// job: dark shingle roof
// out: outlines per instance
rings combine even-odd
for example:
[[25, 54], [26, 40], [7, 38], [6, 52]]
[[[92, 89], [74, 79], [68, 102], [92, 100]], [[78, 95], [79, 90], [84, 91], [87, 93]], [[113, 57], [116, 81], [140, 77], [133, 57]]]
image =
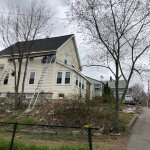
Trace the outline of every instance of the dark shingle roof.
[[[50, 50], [56, 50], [63, 44], [72, 36], [73, 36], [73, 34], [69, 34], [71, 35], [68, 35], [56, 37], [41, 39], [34, 40], [34, 42], [32, 41], [28, 41], [27, 44], [27, 49], [29, 46], [29, 50], [32, 52], [40, 52]], [[10, 47], [9, 47], [5, 49], [1, 51], [0, 52], [1, 57], [3, 55], [10, 55]], [[16, 43], [12, 45], [13, 50], [16, 55], [18, 52], [17, 43]], [[19, 47], [23, 47], [25, 44], [25, 42], [19, 42]], [[31, 47], [31, 43], [33, 43], [32, 45]]]

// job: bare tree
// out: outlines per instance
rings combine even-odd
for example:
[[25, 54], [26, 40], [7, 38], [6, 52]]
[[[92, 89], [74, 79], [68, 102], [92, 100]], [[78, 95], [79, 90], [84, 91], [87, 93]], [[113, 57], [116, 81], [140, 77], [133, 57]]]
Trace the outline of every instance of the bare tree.
[[[84, 1], [77, 0], [73, 1], [75, 2], [70, 2], [70, 8], [68, 12], [68, 17], [69, 21], [74, 21], [78, 26], [79, 30], [87, 41], [94, 47], [91, 52], [88, 56], [88, 60], [86, 66], [96, 66], [103, 67], [109, 70], [114, 75], [115, 83], [115, 97], [116, 101], [115, 108], [115, 115], [114, 128], [116, 132], [118, 132], [119, 124], [119, 102], [123, 100], [128, 89], [129, 84], [132, 76], [134, 72], [140, 72], [138, 67], [141, 59], [147, 52], [150, 46], [150, 41], [149, 39], [150, 31], [149, 27], [150, 23], [150, 9], [148, 0], [82, 0]], [[120, 100], [119, 98], [118, 88], [119, 86], [119, 79], [123, 78], [126, 82], [126, 87]]]
[[[53, 12], [50, 8], [46, 7], [48, 6], [46, 2], [47, 1], [37, 1], [33, 0], [29, 5], [23, 6], [17, 5], [15, 6], [9, 5], [7, 15], [3, 15], [1, 18], [1, 22], [0, 29], [1, 37], [5, 46], [7, 47], [10, 52], [13, 65], [14, 69], [14, 73], [15, 95], [15, 104], [16, 108], [20, 108], [22, 103], [21, 98], [24, 92], [25, 82], [28, 65], [29, 58], [31, 53], [32, 46], [34, 45], [34, 39], [41, 37], [46, 34], [51, 33], [46, 30], [52, 31], [52, 20]], [[21, 83], [21, 94], [19, 94], [19, 89]], [[23, 71], [23, 78], [21, 81], [21, 74]]]
[[143, 101], [143, 100], [144, 95], [143, 97], [144, 93], [143, 95], [144, 92], [146, 96], [146, 93], [144, 91], [144, 86], [140, 84], [136, 84], [132, 86], [131, 89], [132, 97], [138, 102]]

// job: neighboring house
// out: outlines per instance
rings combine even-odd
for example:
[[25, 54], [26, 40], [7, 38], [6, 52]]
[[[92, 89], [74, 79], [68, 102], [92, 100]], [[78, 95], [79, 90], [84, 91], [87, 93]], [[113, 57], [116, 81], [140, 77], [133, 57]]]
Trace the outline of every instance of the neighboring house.
[[[38, 94], [44, 93], [49, 95], [52, 99], [59, 99], [63, 97], [67, 98], [73, 95], [77, 95], [82, 94], [83, 97], [90, 96], [91, 81], [88, 80], [85, 76], [81, 74], [81, 67], [80, 60], [76, 44], [75, 37], [72, 33], [71, 35], [67, 35], [63, 36], [49, 38], [34, 40], [34, 44], [29, 49], [31, 53], [28, 66], [26, 78], [25, 83], [25, 88], [24, 92], [26, 97], [30, 99], [36, 94], [36, 99]], [[13, 68], [12, 59], [10, 55], [10, 47], [0, 51], [0, 91], [1, 97], [6, 97], [7, 93], [14, 94], [14, 76], [11, 75]], [[16, 44], [12, 45], [12, 46], [15, 51], [16, 62], [17, 60], [18, 53]], [[21, 92], [21, 86], [18, 91]], [[21, 45], [25, 42], [20, 42]], [[27, 43], [30, 44], [31, 40]], [[21, 80], [23, 75], [22, 71]]]
[[92, 83], [91, 89], [92, 97], [98, 96], [102, 96], [103, 88], [103, 84], [102, 83], [104, 82], [91, 78], [86, 76]]
[[[115, 88], [116, 90], [115, 86], [115, 82], [111, 79], [113, 78], [111, 76], [109, 81], [102, 81], [91, 78], [86, 76], [92, 83], [92, 97], [98, 96], [102, 96], [103, 90], [105, 84], [108, 83], [108, 87], [109, 86], [111, 90], [115, 97]], [[124, 80], [119, 80], [119, 97], [121, 97], [125, 89], [126, 83]], [[130, 92], [129, 93], [129, 88], [126, 95], [125, 94], [125, 99], [123, 100], [128, 101], [132, 101], [133, 99]]]

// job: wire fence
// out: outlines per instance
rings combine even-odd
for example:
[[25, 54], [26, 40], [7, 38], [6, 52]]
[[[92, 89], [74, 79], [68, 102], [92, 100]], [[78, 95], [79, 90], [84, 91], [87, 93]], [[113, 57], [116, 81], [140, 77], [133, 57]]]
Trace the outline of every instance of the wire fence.
[[0, 122], [0, 150], [51, 150], [93, 150], [92, 137], [92, 132], [97, 129], [86, 127], [75, 127], [55, 126], [46, 125], [32, 124], [27, 124], [21, 123], [15, 122], [17, 123], [12, 123]]

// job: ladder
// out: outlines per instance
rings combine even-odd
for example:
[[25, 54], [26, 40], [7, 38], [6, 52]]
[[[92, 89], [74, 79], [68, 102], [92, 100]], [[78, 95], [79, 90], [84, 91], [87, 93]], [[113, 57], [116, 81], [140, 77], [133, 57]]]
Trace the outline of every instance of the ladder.
[[35, 106], [38, 100], [38, 98], [40, 94], [42, 91], [41, 89], [42, 85], [42, 84], [47, 73], [49, 69], [51, 62], [52, 64], [53, 59], [52, 57], [49, 63], [49, 61], [45, 62], [47, 63], [43, 65], [42, 69], [42, 73], [39, 80], [37, 84], [37, 87], [35, 89], [32, 99], [31, 99], [27, 109], [26, 112], [30, 112], [32, 109], [33, 111], [33, 109]]
[[0, 78], [0, 83], [2, 86], [3, 82], [3, 81], [7, 74], [9, 73], [10, 69], [10, 64], [9, 62], [5, 68], [4, 66], [4, 70], [1, 77]]

